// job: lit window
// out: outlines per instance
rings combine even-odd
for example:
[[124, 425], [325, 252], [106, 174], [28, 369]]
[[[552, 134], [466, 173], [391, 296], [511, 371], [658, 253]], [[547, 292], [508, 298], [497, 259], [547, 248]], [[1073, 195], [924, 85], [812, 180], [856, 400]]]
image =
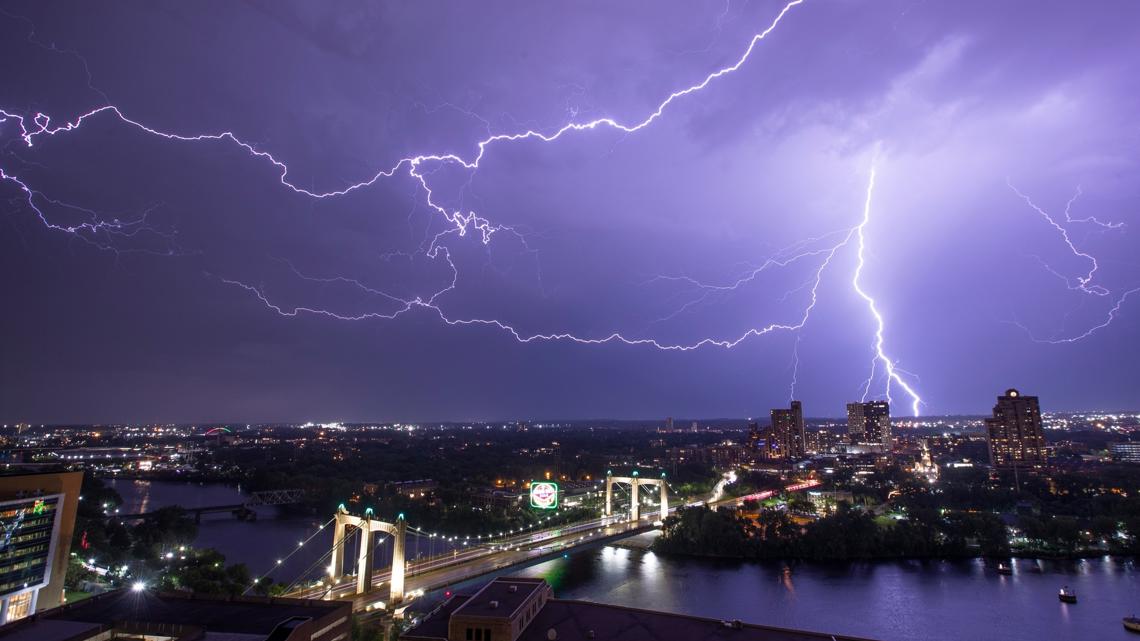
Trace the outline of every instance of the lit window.
[[31, 614], [30, 610], [33, 596], [33, 592], [27, 592], [10, 597], [6, 623], [24, 618]]

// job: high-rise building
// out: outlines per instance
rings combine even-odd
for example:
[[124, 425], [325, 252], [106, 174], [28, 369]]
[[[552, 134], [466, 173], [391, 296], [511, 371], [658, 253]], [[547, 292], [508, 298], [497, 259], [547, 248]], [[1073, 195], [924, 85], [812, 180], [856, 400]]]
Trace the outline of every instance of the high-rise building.
[[674, 420], [671, 416], [666, 418], [665, 425], [665, 430], [668, 432], [672, 432], [674, 429]]
[[802, 458], [805, 453], [805, 432], [801, 401], [792, 400], [789, 408], [779, 408], [771, 410], [771, 425], [779, 450], [780, 455], [784, 458]]
[[0, 624], [27, 617], [39, 610], [61, 605], [64, 579], [67, 569], [83, 472], [62, 472], [58, 473], [37, 473], [0, 476], [0, 599]]
[[991, 465], [998, 467], [1041, 466], [1047, 463], [1045, 442], [1038, 398], [1034, 396], [1022, 396], [1018, 390], [1010, 388], [1001, 396], [997, 397], [997, 403], [993, 409], [993, 417], [985, 420]]
[[868, 444], [881, 445], [890, 448], [892, 436], [889, 403], [885, 401], [872, 401], [868, 402], [853, 402], [847, 404], [848, 424], [848, 439], [851, 444]]
[[771, 426], [761, 427], [757, 421], [751, 421], [749, 425], [749, 450], [754, 458], [764, 460], [776, 458], [780, 456], [779, 450], [774, 436], [774, 432]]

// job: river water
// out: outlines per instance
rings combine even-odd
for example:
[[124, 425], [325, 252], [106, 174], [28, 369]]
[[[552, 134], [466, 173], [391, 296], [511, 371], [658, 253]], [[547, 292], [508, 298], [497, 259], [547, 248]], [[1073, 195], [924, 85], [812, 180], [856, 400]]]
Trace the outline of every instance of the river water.
[[[327, 526], [332, 514], [325, 518], [283, 517], [276, 507], [256, 508], [258, 519], [244, 522], [227, 513], [202, 515], [195, 546], [215, 549], [223, 553], [229, 563], [245, 563], [254, 577], [270, 576], [275, 580], [289, 583], [298, 576], [317, 576], [311, 570], [332, 547], [333, 528]], [[124, 501], [119, 511], [124, 514], [147, 512], [164, 506], [177, 505], [187, 508], [240, 504], [248, 498], [239, 487], [210, 483], [107, 479], [106, 484], [118, 491]], [[408, 559], [440, 553], [445, 548], [442, 542], [409, 537], [407, 544]], [[385, 566], [390, 558], [390, 540], [379, 539], [377, 567]], [[355, 559], [358, 550], [354, 547], [346, 552], [349, 559]]]
[[[605, 546], [520, 570], [519, 574], [544, 577], [553, 585], [556, 596], [778, 626], [846, 634], [890, 641], [920, 639], [932, 641], [1001, 640], [1012, 641], [1057, 641], [1138, 639], [1121, 627], [1120, 617], [1140, 611], [1140, 569], [1133, 560], [1104, 558], [1069, 561], [1017, 560], [1012, 577], [999, 575], [980, 561], [913, 561], [833, 564], [793, 564], [788, 573], [783, 563], [751, 563], [665, 557], [645, 551]], [[256, 575], [274, 567], [277, 559], [297, 550], [275, 574], [285, 581], [319, 559], [331, 543], [331, 529], [318, 530], [317, 520], [277, 518], [274, 511], [266, 508], [255, 522], [242, 522], [226, 515], [204, 516], [196, 545], [220, 549], [230, 562], [245, 562]], [[191, 507], [241, 502], [240, 490], [228, 486], [118, 480], [110, 483], [124, 496], [124, 513], [176, 504]], [[1081, 601], [1075, 605], [1060, 604], [1055, 594], [1063, 584], [1075, 589]], [[316, 537], [301, 548], [297, 543], [316, 533]]]

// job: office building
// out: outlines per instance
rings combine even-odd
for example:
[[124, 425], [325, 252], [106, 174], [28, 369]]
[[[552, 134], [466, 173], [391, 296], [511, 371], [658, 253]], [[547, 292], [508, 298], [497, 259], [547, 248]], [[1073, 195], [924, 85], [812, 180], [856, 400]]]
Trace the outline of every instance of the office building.
[[782, 458], [795, 459], [803, 458], [805, 454], [805, 435], [804, 422], [801, 402], [792, 400], [789, 409], [779, 408], [771, 410], [771, 425], [779, 454]]
[[892, 436], [889, 403], [885, 401], [871, 401], [869, 402], [853, 402], [847, 404], [848, 430], [848, 440], [850, 444], [882, 445], [889, 450]]
[[853, 641], [853, 637], [818, 633], [744, 623], [738, 620], [728, 621], [590, 602], [556, 599], [548, 584], [542, 578], [499, 577], [470, 596], [460, 595], [453, 596], [414, 627], [399, 637], [403, 641], [619, 641], [660, 641], [666, 639], [730, 639], [737, 641]]
[[1003, 396], [999, 396], [993, 410], [993, 417], [985, 420], [991, 465], [998, 468], [1017, 467], [1038, 467], [1046, 464], [1046, 449], [1038, 398], [1034, 396], [1023, 396], [1015, 389], [1008, 389]]
[[154, 593], [145, 589], [124, 589], [98, 595], [43, 612], [0, 628], [0, 641], [106, 641], [116, 639], [145, 641], [348, 641], [351, 633], [351, 602], [255, 597], [216, 598], [186, 593]]
[[1113, 460], [1128, 463], [1140, 463], [1140, 441], [1135, 442], [1125, 442], [1111, 443], [1109, 447]]
[[28, 473], [0, 476], [0, 599], [0, 623], [6, 623], [26, 617], [37, 611], [55, 607], [61, 603], [82, 479], [82, 471], [56, 473]]

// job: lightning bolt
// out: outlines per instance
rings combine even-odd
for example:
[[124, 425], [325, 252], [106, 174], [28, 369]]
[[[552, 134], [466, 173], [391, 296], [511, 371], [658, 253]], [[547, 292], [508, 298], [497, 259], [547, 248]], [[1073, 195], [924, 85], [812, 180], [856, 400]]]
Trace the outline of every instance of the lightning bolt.
[[1103, 222], [1093, 216], [1089, 216], [1084, 218], [1073, 218], [1071, 212], [1072, 207], [1079, 197], [1084, 194], [1080, 185], [1078, 185], [1073, 196], [1067, 201], [1064, 213], [1067, 223], [1087, 223], [1095, 225], [1108, 230], [1115, 230], [1125, 228], [1125, 223], [1115, 222]]
[[912, 387], [900, 376], [901, 371], [895, 366], [894, 362], [885, 352], [884, 340], [885, 322], [874, 299], [861, 287], [860, 280], [865, 264], [865, 250], [866, 246], [865, 229], [871, 218], [871, 207], [877, 170], [872, 166], [867, 188], [862, 221], [854, 228], [858, 240], [857, 263], [851, 282], [853, 289], [867, 304], [868, 310], [874, 319], [876, 327], [873, 345], [875, 355], [872, 361], [871, 372], [864, 385], [863, 400], [869, 395], [872, 381], [875, 377], [876, 365], [881, 364], [886, 374], [885, 396], [888, 402], [893, 402], [891, 398], [891, 384], [896, 384], [904, 390], [911, 400], [911, 408], [914, 415], [918, 416], [922, 400]]
[[[1067, 228], [1059, 223], [1043, 209], [1037, 205], [1025, 194], [1020, 191], [1007, 178], [1007, 186], [1031, 208], [1035, 211], [1052, 227], [1056, 230], [1072, 254], [1088, 262], [1090, 266], [1087, 272], [1077, 277], [1075, 284], [1068, 278], [1048, 266], [1049, 271], [1065, 280], [1070, 289], [1078, 290], [1084, 293], [1099, 296], [1109, 296], [1109, 291], [1101, 285], [1090, 285], [1099, 267], [1098, 262], [1095, 257], [1078, 249], [1071, 239]], [[1066, 207], [1066, 221], [1073, 222], [1069, 214], [1069, 209], [1077, 197], [1073, 196]]]
[[795, 391], [798, 381], [798, 372], [800, 363], [799, 354], [799, 346], [801, 338], [801, 334], [797, 333], [793, 346], [792, 357], [792, 370], [789, 394], [789, 402], [794, 401], [796, 396]]
[[125, 115], [119, 107], [112, 105], [99, 107], [61, 125], [53, 126], [48, 115], [38, 111], [29, 121], [24, 117], [0, 110], [0, 117], [15, 119], [21, 128], [20, 137], [28, 147], [33, 146], [36, 138], [70, 132], [79, 129], [85, 121], [101, 115], [112, 115], [124, 123], [149, 134], [169, 140], [187, 142], [229, 141], [253, 156], [268, 161], [279, 170], [279, 182], [296, 193], [315, 198], [338, 197], [372, 185], [384, 178], [390, 178], [403, 169], [425, 189], [427, 205], [443, 216], [463, 236], [471, 229], [480, 232], [482, 241], [487, 244], [495, 232], [503, 229], [474, 213], [448, 209], [435, 202], [423, 170], [435, 164], [456, 164], [468, 170], [477, 170], [488, 148], [497, 143], [537, 140], [548, 143], [556, 141], [568, 133], [607, 128], [630, 134], [644, 129], [657, 120], [674, 101], [702, 90], [715, 80], [736, 71], [745, 64], [761, 41], [774, 31], [787, 13], [806, 0], [792, 0], [783, 7], [766, 29], [754, 35], [742, 55], [732, 64], [709, 73], [699, 82], [669, 94], [655, 109], [641, 120], [631, 124], [623, 123], [609, 116], [584, 122], [570, 122], [548, 134], [531, 128], [521, 132], [490, 135], [477, 142], [474, 157], [466, 158], [454, 153], [425, 154], [401, 158], [389, 168], [378, 171], [371, 177], [343, 188], [321, 192], [306, 189], [290, 181], [288, 166], [272, 154], [244, 141], [231, 131], [203, 134], [183, 134], [164, 131], [148, 126]]
[[[590, 345], [617, 343], [669, 351], [688, 351], [706, 347], [732, 348], [750, 338], [781, 331], [797, 332], [805, 326], [818, 302], [818, 288], [833, 259], [854, 239], [858, 239], [857, 264], [851, 283], [856, 293], [865, 301], [876, 323], [872, 372], [863, 389], [868, 395], [877, 365], [887, 372], [886, 396], [889, 400], [893, 383], [910, 395], [916, 416], [921, 400], [884, 351], [885, 324], [874, 300], [860, 286], [866, 242], [864, 229], [870, 220], [875, 173], [872, 166], [862, 220], [857, 226], [803, 242], [784, 250], [727, 285], [705, 285], [687, 277], [660, 277], [689, 284], [702, 293], [676, 313], [699, 303], [712, 294], [735, 291], [767, 269], [813, 258], [819, 260], [810, 279], [784, 297], [808, 288], [810, 298], [799, 314], [790, 320], [751, 327], [737, 335], [721, 338], [708, 337], [690, 342], [666, 342], [654, 338], [632, 337], [616, 332], [596, 337], [581, 337], [568, 332], [530, 333], [495, 318], [457, 318], [441, 309], [438, 300], [457, 287], [459, 272], [443, 240], [472, 233], [485, 245], [500, 231], [515, 235], [529, 251], [525, 236], [514, 228], [494, 223], [473, 211], [449, 208], [438, 202], [428, 177], [441, 166], [453, 165], [475, 173], [492, 145], [532, 140], [550, 144], [572, 133], [608, 129], [632, 135], [656, 122], [674, 102], [706, 89], [711, 83], [740, 69], [791, 10], [806, 0], [787, 1], [766, 28], [752, 36], [742, 54], [731, 64], [706, 74], [700, 81], [669, 94], [641, 119], [626, 123], [609, 116], [581, 122], [572, 121], [548, 132], [535, 129], [488, 135], [475, 143], [472, 154], [466, 157], [454, 152], [415, 155], [401, 158], [365, 179], [342, 188], [323, 191], [306, 189], [291, 180], [289, 166], [267, 150], [260, 149], [231, 131], [191, 134], [160, 130], [129, 117], [122, 109], [110, 103], [56, 126], [43, 111], [27, 117], [0, 109], [0, 126], [12, 120], [19, 128], [18, 138], [30, 149], [42, 139], [76, 131], [93, 118], [113, 117], [125, 125], [166, 140], [191, 143], [226, 142], [277, 168], [279, 184], [299, 195], [317, 199], [340, 197], [403, 173], [413, 179], [424, 195], [424, 203], [451, 225], [421, 245], [421, 252], [431, 258], [445, 261], [451, 271], [451, 283], [427, 296], [403, 297], [371, 287], [357, 279], [308, 275], [289, 265], [296, 278], [319, 284], [351, 287], [383, 302], [387, 309], [350, 314], [305, 305], [288, 306], [273, 301], [263, 287], [220, 276], [219, 281], [246, 291], [269, 309], [283, 316], [310, 314], [343, 320], [393, 319], [415, 309], [429, 310], [448, 326], [488, 326], [502, 330], [522, 344], [540, 341], [566, 341]], [[37, 194], [21, 179], [0, 169], [0, 179], [15, 183], [42, 222], [51, 229], [75, 234], [80, 232], [114, 234], [138, 233], [130, 224], [93, 218], [93, 222], [72, 226], [53, 224], [35, 201]], [[823, 248], [803, 249], [811, 243], [838, 235], [841, 240]], [[798, 333], [792, 391], [798, 374]]]
[[[1131, 288], [1115, 296], [1112, 291], [1102, 285], [1093, 283], [1100, 266], [1096, 257], [1078, 248], [1070, 236], [1069, 229], [1017, 188], [1008, 178], [1007, 185], [1026, 205], [1044, 219], [1049, 226], [1055, 230], [1071, 254], [1089, 265], [1088, 270], [1074, 278], [1065, 275], [1039, 256], [1035, 256], [1044, 269], [1064, 282], [1069, 290], [1078, 292], [1085, 295], [1108, 299], [1113, 302], [1103, 321], [1074, 336], [1059, 338], [1039, 338], [1025, 325], [1015, 320], [1009, 322], [1023, 330], [1034, 342], [1050, 344], [1074, 343], [1085, 339], [1110, 325], [1118, 316], [1122, 306], [1130, 296], [1140, 291], [1140, 287]], [[1070, 224], [1078, 223], [1091, 224], [1106, 230], [1119, 230], [1125, 227], [1124, 223], [1106, 222], [1102, 221], [1093, 216], [1082, 218], [1073, 218], [1071, 211], [1073, 205], [1083, 193], [1079, 185], [1074, 195], [1067, 201], [1064, 212], [1065, 223]]]
[[[14, 184], [23, 195], [23, 199], [29, 208], [46, 228], [70, 234], [74, 237], [102, 250], [112, 250], [117, 253], [136, 252], [169, 256], [186, 254], [174, 245], [174, 234], [156, 229], [148, 225], [147, 220], [156, 206], [147, 207], [138, 218], [130, 219], [113, 218], [109, 220], [102, 220], [99, 214], [93, 210], [47, 197], [43, 194], [34, 190], [19, 178], [6, 172], [0, 167], [0, 181], [6, 181]], [[156, 251], [144, 248], [123, 248], [115, 245], [116, 240], [132, 239], [145, 234], [154, 234], [168, 241], [170, 248], [164, 251]], [[52, 221], [37, 202], [37, 199], [59, 208], [76, 212], [90, 220], [72, 224], [63, 224]]]

